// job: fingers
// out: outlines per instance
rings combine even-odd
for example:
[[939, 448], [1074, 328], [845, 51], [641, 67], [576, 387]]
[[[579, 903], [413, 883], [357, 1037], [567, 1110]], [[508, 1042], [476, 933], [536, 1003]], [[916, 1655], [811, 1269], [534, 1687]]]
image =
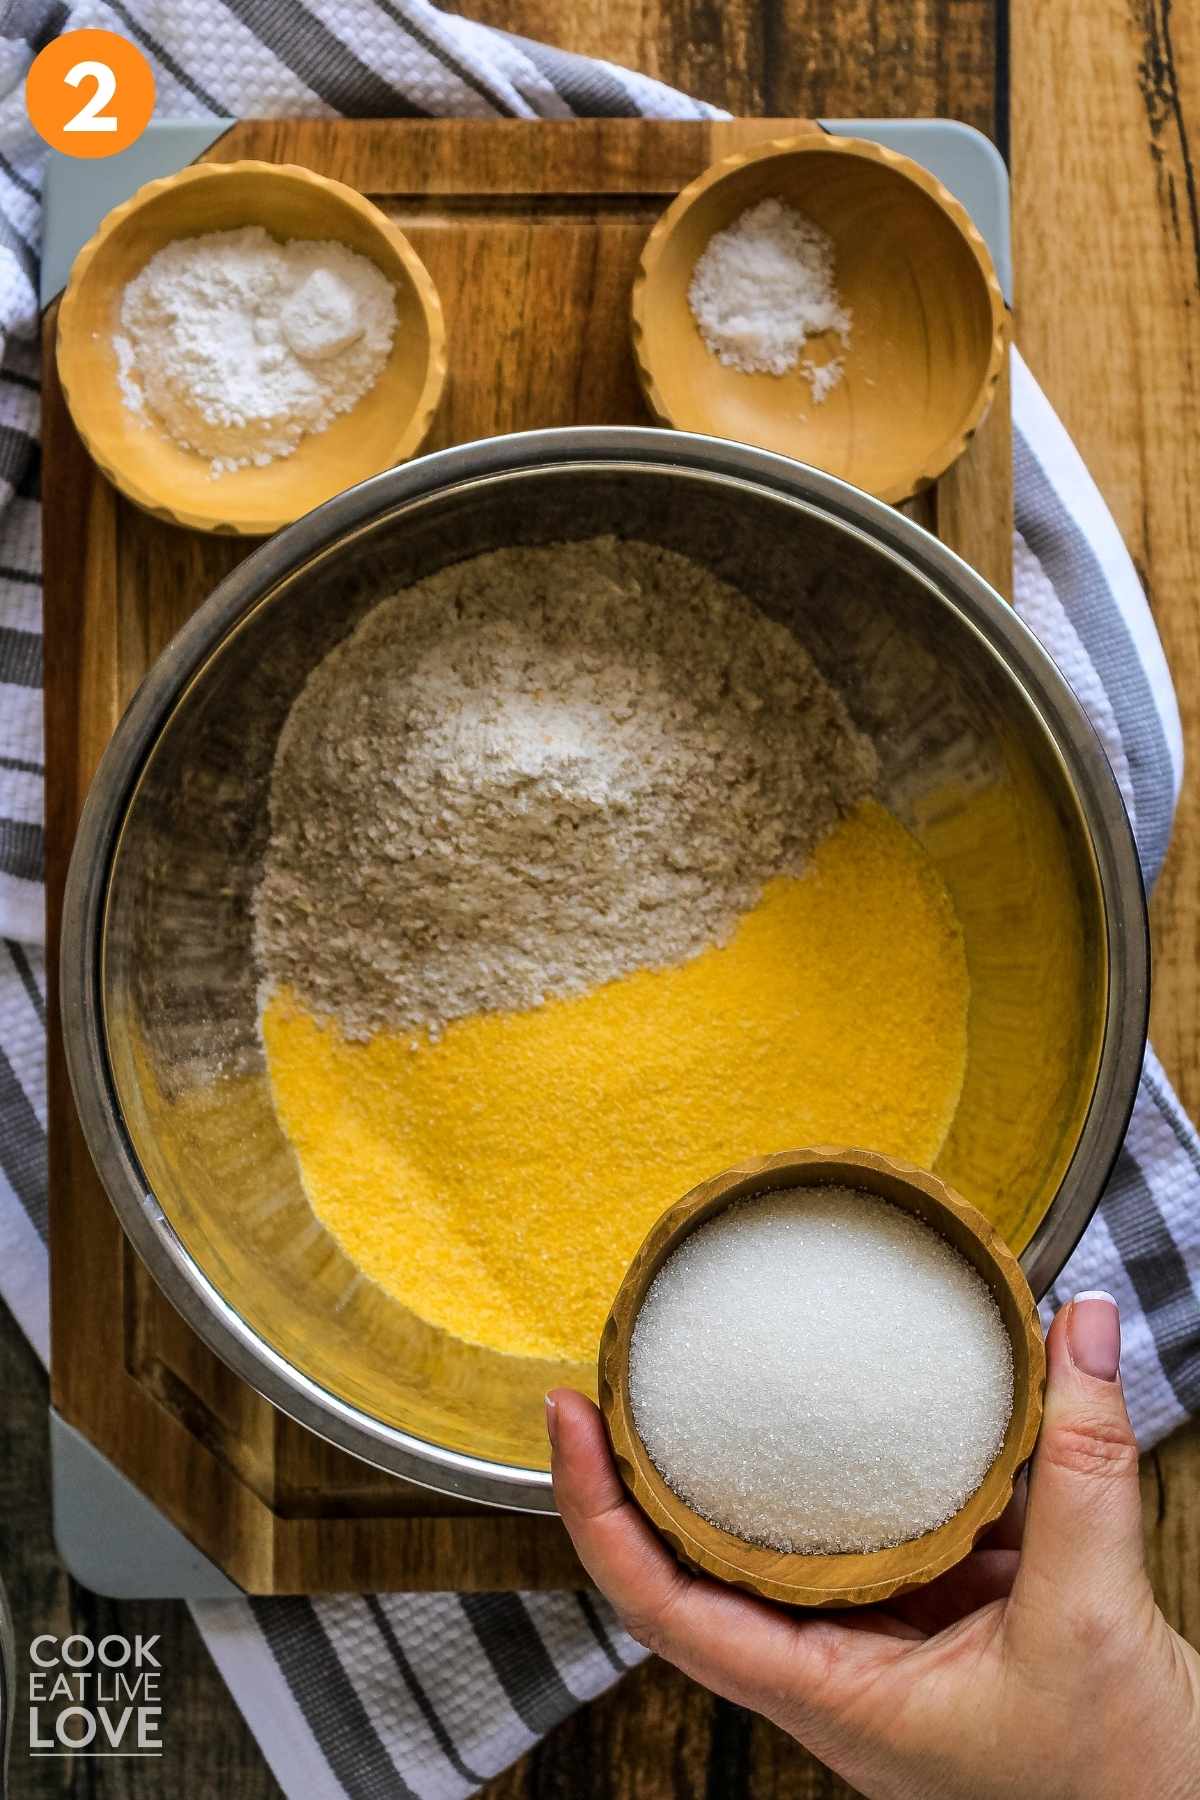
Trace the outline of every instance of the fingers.
[[791, 1720], [829, 1717], [857, 1685], [863, 1671], [904, 1652], [904, 1640], [867, 1636], [819, 1619], [794, 1619], [764, 1602], [685, 1571], [627, 1495], [614, 1464], [601, 1417], [589, 1400], [567, 1388], [547, 1396], [555, 1501], [582, 1563], [636, 1639], [721, 1695], [773, 1714], [785, 1698]]
[[[583, 1565], [614, 1606], [631, 1634], [650, 1648], [694, 1672], [711, 1685], [722, 1685], [732, 1672], [745, 1675], [747, 1651], [768, 1666], [777, 1658], [791, 1658], [793, 1632], [785, 1616], [751, 1598], [696, 1578], [684, 1569], [627, 1495], [614, 1464], [601, 1417], [593, 1405], [574, 1391], [559, 1389], [552, 1394], [552, 1465], [556, 1503]], [[731, 1633], [739, 1637], [741, 1648], [737, 1655], [730, 1655]]]
[[559, 1389], [547, 1397], [547, 1420], [552, 1446], [552, 1469], [556, 1504], [584, 1566], [632, 1629], [639, 1623], [654, 1626], [665, 1621], [691, 1582], [665, 1543], [655, 1535], [627, 1495], [614, 1464], [599, 1413], [584, 1397], [571, 1390]]
[[1116, 1303], [1108, 1295], [1082, 1294], [1057, 1314], [1047, 1340], [1047, 1385], [1043, 1425], [1031, 1471], [1022, 1560], [1013, 1593], [1014, 1608], [1044, 1611], [1068, 1601], [1097, 1611], [1110, 1601], [1122, 1607], [1149, 1594], [1143, 1563], [1137, 1450], [1119, 1381], [1120, 1323]]

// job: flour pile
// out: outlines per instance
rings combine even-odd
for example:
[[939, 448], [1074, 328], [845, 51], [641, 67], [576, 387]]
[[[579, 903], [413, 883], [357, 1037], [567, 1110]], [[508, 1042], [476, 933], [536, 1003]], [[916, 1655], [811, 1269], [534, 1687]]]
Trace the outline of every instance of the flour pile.
[[551, 995], [578, 994], [632, 970], [677, 964], [724, 940], [773, 876], [800, 870], [819, 836], [874, 786], [877, 756], [795, 637], [698, 564], [656, 546], [602, 539], [497, 552], [455, 564], [380, 605], [312, 672], [284, 725], [272, 777], [272, 837], [254, 912], [258, 951], [269, 985], [289, 986], [311, 1013], [336, 1019], [350, 1038], [387, 1028], [432, 1030], [469, 1013], [528, 1009]]
[[292, 454], [305, 434], [323, 431], [372, 387], [388, 359], [396, 326], [395, 294], [391, 283], [369, 259], [336, 242], [302, 240], [279, 243], [259, 226], [176, 240], [157, 252], [123, 291], [119, 334], [113, 339], [125, 405], [160, 427], [174, 442], [209, 459], [213, 476]]
[[439, 1030], [446, 1021], [483, 1011], [531, 1009], [548, 997], [580, 993], [635, 969], [675, 965], [726, 939], [773, 875], [800, 871], [817, 839], [874, 786], [877, 756], [795, 637], [698, 564], [653, 545], [603, 538], [542, 548], [499, 550], [450, 567], [377, 606], [311, 674], [281, 734], [270, 791], [272, 836], [256, 903], [257, 946], [268, 985], [289, 987], [306, 1007], [359, 1039], [383, 1028]]

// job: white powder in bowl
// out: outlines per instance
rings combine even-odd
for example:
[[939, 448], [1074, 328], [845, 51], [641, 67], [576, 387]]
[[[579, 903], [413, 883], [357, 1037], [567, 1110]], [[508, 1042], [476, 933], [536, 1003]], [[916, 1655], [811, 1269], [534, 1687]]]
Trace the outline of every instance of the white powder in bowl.
[[[697, 261], [689, 288], [689, 303], [704, 341], [721, 362], [746, 373], [763, 372], [781, 376], [796, 366], [809, 337], [833, 331], [845, 347], [849, 342], [852, 320], [836, 289], [833, 239], [809, 219], [778, 199], [766, 199], [741, 214], [729, 227], [714, 234]], [[800, 368], [810, 385], [814, 403], [820, 404], [841, 379], [844, 364], [839, 356], [820, 365], [807, 357]]]
[[336, 242], [303, 240], [280, 243], [259, 226], [176, 240], [155, 254], [124, 290], [115, 345], [122, 396], [128, 407], [157, 425], [172, 441], [209, 459], [213, 476], [292, 454], [304, 435], [322, 431], [359, 401], [376, 381], [389, 355], [397, 322], [393, 286], [371, 260]]
[[903, 1542], [947, 1521], [978, 1487], [1004, 1441], [1013, 1399], [1013, 1350], [999, 1310], [983, 1279], [953, 1247], [910, 1215], [874, 1196], [840, 1186], [777, 1193], [737, 1203], [688, 1237], [657, 1273], [636, 1321], [630, 1353], [630, 1394], [637, 1431], [668, 1485], [701, 1515], [741, 1538], [785, 1552], [864, 1552]]

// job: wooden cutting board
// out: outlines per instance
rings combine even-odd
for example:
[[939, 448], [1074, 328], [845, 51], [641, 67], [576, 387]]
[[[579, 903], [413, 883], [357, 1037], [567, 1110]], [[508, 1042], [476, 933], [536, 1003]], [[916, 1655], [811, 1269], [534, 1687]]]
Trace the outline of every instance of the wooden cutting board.
[[[79, 812], [93, 771], [124, 707], [158, 651], [250, 545], [173, 528], [127, 504], [93, 468], [73, 429], [54, 375], [55, 307], [45, 316], [44, 454], [45, 550], [46, 854], [51, 983], [49, 1087], [53, 1401], [59, 1412], [121, 1470], [219, 1567], [249, 1593], [578, 1587], [585, 1579], [558, 1520], [496, 1512], [436, 1496], [358, 1462], [291, 1422], [234, 1376], [175, 1314], [130, 1251], [89, 1159], [73, 1108], [58, 1025], [55, 961], [63, 885]], [[451, 375], [427, 448], [538, 426], [647, 422], [628, 347], [628, 296], [638, 254], [652, 222], [678, 190], [721, 154], [797, 127], [796, 119], [698, 123], [610, 120], [561, 122], [287, 121], [237, 124], [205, 159], [296, 162], [361, 189], [403, 227], [429, 268], [446, 305]], [[960, 463], [908, 509], [1005, 592], [1011, 572], [1011, 457], [1007, 385]]]

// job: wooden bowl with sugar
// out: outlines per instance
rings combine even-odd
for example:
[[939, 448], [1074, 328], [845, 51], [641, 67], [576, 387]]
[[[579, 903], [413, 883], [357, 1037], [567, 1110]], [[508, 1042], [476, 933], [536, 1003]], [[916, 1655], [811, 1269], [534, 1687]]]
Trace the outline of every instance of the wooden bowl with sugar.
[[[882, 1602], [931, 1581], [957, 1564], [1000, 1516], [1011, 1497], [1016, 1476], [1032, 1452], [1040, 1424], [1046, 1357], [1036, 1303], [1017, 1261], [984, 1216], [931, 1174], [867, 1151], [823, 1147], [783, 1153], [742, 1164], [694, 1188], [657, 1221], [634, 1258], [611, 1308], [599, 1352], [599, 1399], [621, 1477], [639, 1507], [687, 1566], [777, 1602], [814, 1607], [846, 1607]], [[1012, 1347], [1013, 1403], [1002, 1443], [981, 1482], [952, 1516], [935, 1528], [882, 1549], [828, 1553], [784, 1552], [751, 1542], [713, 1524], [672, 1490], [652, 1459], [635, 1423], [630, 1377], [630, 1353], [635, 1326], [654, 1278], [685, 1239], [739, 1201], [841, 1186], [886, 1201], [934, 1231], [978, 1272], [995, 1303]]]
[[[988, 412], [1004, 362], [1010, 331], [1009, 315], [987, 245], [964, 208], [930, 172], [909, 158], [870, 141], [834, 136], [815, 125], [811, 131], [761, 144], [717, 162], [681, 192], [652, 230], [642, 253], [631, 300], [634, 353], [645, 399], [658, 422], [680, 429], [743, 441], [811, 464], [891, 502], [901, 501], [934, 481], [959, 456]], [[705, 341], [688, 301], [694, 270], [712, 239], [765, 200], [781, 201], [832, 239], [836, 293], [852, 317], [847, 343], [832, 329], [807, 339], [796, 364], [780, 374], [729, 367]], [[805, 359], [818, 366], [841, 362], [840, 376], [819, 401], [804, 372]]]
[[[249, 162], [198, 164], [147, 185], [111, 212], [75, 259], [59, 311], [57, 360], [60, 381], [76, 427], [94, 460], [116, 487], [145, 510], [189, 528], [247, 536], [267, 536], [339, 492], [414, 455], [430, 428], [446, 376], [446, 337], [440, 301], [430, 275], [406, 238], [381, 211], [353, 189], [301, 167]], [[393, 285], [397, 325], [388, 359], [368, 392], [324, 430], [303, 437], [292, 453], [258, 467], [241, 467], [213, 477], [209, 459], [179, 446], [151, 419], [139, 416], [124, 400], [115, 343], [124, 287], [171, 241], [258, 225], [278, 240], [332, 240], [370, 260]]]

